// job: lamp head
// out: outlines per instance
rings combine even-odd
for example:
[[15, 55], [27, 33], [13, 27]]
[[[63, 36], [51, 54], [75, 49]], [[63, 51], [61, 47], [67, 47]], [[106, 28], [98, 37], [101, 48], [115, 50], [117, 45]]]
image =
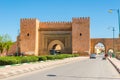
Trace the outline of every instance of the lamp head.
[[110, 9], [108, 11], [109, 13], [113, 13], [111, 12], [114, 10]]

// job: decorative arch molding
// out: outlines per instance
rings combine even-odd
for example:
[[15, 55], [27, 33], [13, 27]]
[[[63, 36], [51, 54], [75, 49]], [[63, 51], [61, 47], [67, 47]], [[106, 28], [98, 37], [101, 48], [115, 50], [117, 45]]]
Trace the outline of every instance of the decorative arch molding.
[[63, 43], [59, 40], [54, 40], [50, 42], [48, 46], [48, 51], [53, 48], [54, 45], [57, 44], [61, 46], [61, 50], [64, 50], [65, 47]]

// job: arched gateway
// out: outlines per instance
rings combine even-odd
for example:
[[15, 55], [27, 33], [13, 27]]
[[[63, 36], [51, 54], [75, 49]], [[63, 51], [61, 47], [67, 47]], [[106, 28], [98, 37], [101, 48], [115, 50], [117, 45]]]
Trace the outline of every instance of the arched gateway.
[[60, 53], [64, 53], [65, 46], [64, 45], [61, 41], [57, 40], [54, 40], [50, 42], [48, 46], [48, 51], [53, 50], [60, 51]]
[[94, 38], [92, 39], [91, 40], [91, 53], [95, 53], [95, 45], [99, 43], [102, 43], [104, 46], [104, 50], [105, 48], [104, 52], [106, 53], [110, 52], [114, 52], [115, 50], [115, 52], [120, 51], [120, 38], [114, 38], [116, 39], [110, 38]]
[[20, 52], [23, 53], [38, 55], [45, 55], [49, 54], [51, 49], [60, 49], [61, 51], [61, 53], [66, 53], [70, 54], [75, 53], [84, 53], [89, 51], [90, 47], [90, 36], [89, 21], [90, 23], [89, 17], [83, 17], [81, 18], [73, 18], [71, 22], [40, 22], [36, 19], [21, 19], [20, 24], [20, 36], [18, 40], [20, 49]]
[[[98, 44], [101, 43], [103, 44], [100, 51], [107, 53], [108, 52], [113, 52], [113, 50], [116, 51], [120, 51], [120, 38], [116, 38], [115, 37], [114, 42], [112, 38], [98, 38], [90, 39], [90, 22], [89, 17], [85, 18], [83, 17], [81, 18], [73, 18], [71, 22], [40, 22], [36, 19], [21, 19], [20, 24], [20, 34], [17, 41], [19, 43], [17, 43], [21, 53], [24, 53], [36, 55], [45, 55], [49, 54], [51, 49], [59, 50], [63, 53], [71, 53], [69, 54], [76, 53], [89, 54], [94, 53], [97, 51], [97, 47], [101, 47]], [[103, 45], [104, 47], [104, 49], [102, 49]]]

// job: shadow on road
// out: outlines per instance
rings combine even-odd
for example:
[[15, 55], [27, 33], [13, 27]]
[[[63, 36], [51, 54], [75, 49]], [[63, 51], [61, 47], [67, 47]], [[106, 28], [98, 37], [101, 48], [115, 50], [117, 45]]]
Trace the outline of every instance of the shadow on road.
[[117, 78], [109, 77], [87, 77], [83, 76], [85, 77], [81, 76], [75, 76], [63, 75], [57, 75], [53, 74], [49, 74], [45, 76], [52, 77], [65, 77], [74, 78], [87, 79], [95, 79], [99, 80], [97, 79], [103, 80], [101, 79], [110, 80], [120, 80], [120, 78], [115, 77]]

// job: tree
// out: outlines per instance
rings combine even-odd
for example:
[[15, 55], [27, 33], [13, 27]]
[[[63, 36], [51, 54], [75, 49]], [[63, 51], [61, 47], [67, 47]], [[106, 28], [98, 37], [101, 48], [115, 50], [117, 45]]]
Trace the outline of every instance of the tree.
[[13, 43], [12, 41], [7, 41], [5, 47], [6, 51], [6, 55], [7, 54], [10, 48]]
[[0, 34], [0, 53], [2, 54], [4, 50], [5, 50], [7, 54], [10, 48], [13, 43], [9, 35], [7, 34], [4, 35], [1, 36]]
[[5, 43], [3, 41], [3, 36], [0, 35], [0, 51], [1, 55], [3, 52]]

